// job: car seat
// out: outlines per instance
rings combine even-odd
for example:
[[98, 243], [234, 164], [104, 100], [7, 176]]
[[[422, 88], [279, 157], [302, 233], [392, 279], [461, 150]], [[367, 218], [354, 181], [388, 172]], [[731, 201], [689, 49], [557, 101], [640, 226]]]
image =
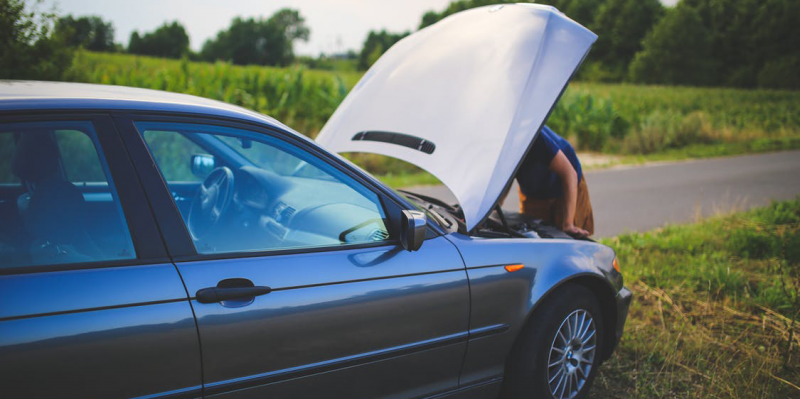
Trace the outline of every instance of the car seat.
[[27, 191], [18, 198], [17, 207], [27, 232], [33, 237], [30, 247], [31, 263], [40, 264], [86, 262], [97, 260], [101, 257], [101, 252], [90, 236], [85, 227], [87, 215], [85, 200], [79, 189], [65, 179], [60, 155], [54, 133], [48, 130], [33, 130], [22, 133], [17, 141], [11, 171], [27, 186]]

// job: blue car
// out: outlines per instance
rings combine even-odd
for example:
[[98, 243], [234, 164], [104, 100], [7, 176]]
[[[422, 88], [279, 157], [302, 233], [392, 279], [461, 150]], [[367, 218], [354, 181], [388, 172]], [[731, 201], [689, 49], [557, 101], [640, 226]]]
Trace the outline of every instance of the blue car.
[[[552, 107], [595, 36], [550, 7], [518, 5], [477, 9], [458, 14], [410, 36], [384, 55], [347, 98], [314, 142], [271, 118], [235, 106], [191, 96], [139, 89], [84, 84], [0, 81], [0, 395], [4, 398], [468, 398], [584, 398], [602, 362], [610, 357], [621, 336], [632, 294], [625, 288], [613, 250], [587, 239], [577, 240], [524, 215], [501, 212], [497, 202]], [[390, 189], [334, 152], [374, 152], [414, 162], [440, 178], [458, 198], [459, 204]], [[497, 37], [469, 39], [475, 51], [441, 48], [438, 39], [467, 34], [476, 26], [498, 32]], [[523, 85], [486, 84], [482, 67], [495, 70], [506, 79], [524, 79]], [[481, 113], [469, 107], [476, 90], [491, 103]], [[440, 65], [481, 65], [440, 77]], [[483, 47], [481, 40], [503, 40], [503, 49]], [[571, 52], [555, 44], [572, 42]], [[496, 59], [515, 58], [513, 66]]]

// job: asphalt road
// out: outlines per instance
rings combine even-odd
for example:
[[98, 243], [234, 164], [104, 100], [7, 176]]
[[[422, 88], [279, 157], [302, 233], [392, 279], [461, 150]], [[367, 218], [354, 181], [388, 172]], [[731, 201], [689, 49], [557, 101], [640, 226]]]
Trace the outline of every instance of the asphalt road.
[[[591, 171], [585, 173], [595, 216], [595, 237], [607, 237], [630, 231], [646, 231], [669, 224], [675, 224], [691, 222], [703, 217], [766, 205], [772, 200], [793, 199], [800, 194], [800, 150], [776, 153], [743, 156]], [[413, 187], [409, 190], [455, 202], [454, 196], [443, 186]], [[503, 209], [518, 210], [519, 202], [516, 195], [509, 195], [503, 205]], [[517, 191], [516, 183], [511, 192]]]

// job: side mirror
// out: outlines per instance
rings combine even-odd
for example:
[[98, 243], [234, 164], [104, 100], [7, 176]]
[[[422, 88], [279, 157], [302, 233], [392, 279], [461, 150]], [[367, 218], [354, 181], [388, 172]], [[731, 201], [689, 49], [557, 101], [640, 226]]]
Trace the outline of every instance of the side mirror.
[[402, 210], [402, 220], [401, 243], [404, 248], [409, 251], [417, 251], [421, 246], [425, 238], [427, 229], [427, 219], [425, 214], [422, 211]]
[[194, 175], [198, 176], [203, 177], [207, 176], [210, 172], [214, 170], [215, 166], [215, 160], [213, 156], [205, 154], [198, 155], [192, 155], [191, 160], [191, 170]]

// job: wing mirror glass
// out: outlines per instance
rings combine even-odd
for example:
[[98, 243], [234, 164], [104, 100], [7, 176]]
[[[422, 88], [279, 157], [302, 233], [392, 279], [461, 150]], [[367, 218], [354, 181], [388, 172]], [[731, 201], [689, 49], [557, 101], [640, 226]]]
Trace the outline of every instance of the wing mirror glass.
[[207, 176], [210, 172], [214, 170], [215, 166], [215, 160], [213, 156], [205, 154], [198, 154], [192, 155], [191, 162], [191, 170], [194, 175], [198, 176], [203, 177]]
[[427, 229], [427, 220], [426, 216], [423, 212], [410, 210], [402, 210], [402, 220], [401, 243], [404, 248], [409, 251], [417, 251], [421, 246], [425, 238]]

